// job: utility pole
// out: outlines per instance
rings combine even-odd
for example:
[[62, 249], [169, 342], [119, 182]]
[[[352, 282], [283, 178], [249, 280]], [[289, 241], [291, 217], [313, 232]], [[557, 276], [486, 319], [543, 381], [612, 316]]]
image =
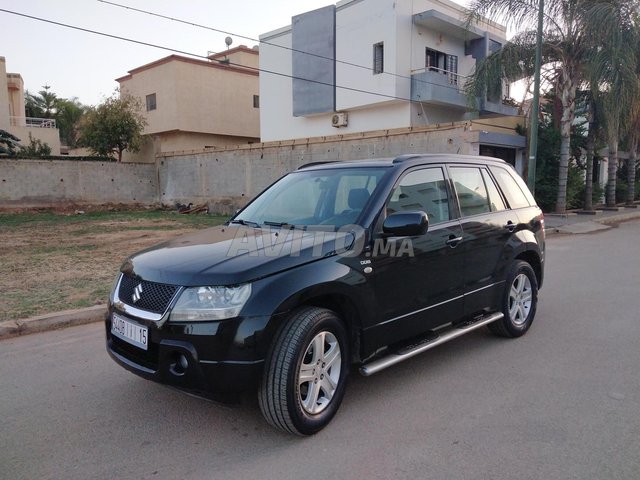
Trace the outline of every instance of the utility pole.
[[544, 15], [544, 0], [539, 0], [537, 37], [534, 78], [534, 88], [531, 113], [531, 126], [529, 147], [528, 168], [528, 186], [532, 193], [535, 193], [536, 168], [538, 133], [539, 102], [540, 96], [541, 57]]

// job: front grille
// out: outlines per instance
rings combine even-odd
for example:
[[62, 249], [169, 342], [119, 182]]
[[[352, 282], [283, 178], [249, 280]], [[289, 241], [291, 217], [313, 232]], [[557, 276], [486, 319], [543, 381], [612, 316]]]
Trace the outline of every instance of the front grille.
[[177, 286], [137, 280], [137, 279], [123, 275], [120, 284], [118, 295], [120, 300], [126, 304], [142, 310], [160, 314], [164, 313], [178, 288]]

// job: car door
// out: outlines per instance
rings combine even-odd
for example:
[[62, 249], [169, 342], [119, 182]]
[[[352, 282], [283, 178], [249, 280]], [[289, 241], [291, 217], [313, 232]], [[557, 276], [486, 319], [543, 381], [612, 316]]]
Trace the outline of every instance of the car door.
[[375, 292], [380, 322], [375, 327], [374, 337], [381, 346], [414, 336], [460, 317], [463, 311], [463, 265], [462, 250], [459, 246], [462, 233], [460, 225], [453, 212], [450, 189], [446, 180], [444, 168], [438, 166], [411, 170], [400, 178], [387, 202], [382, 217], [401, 211], [424, 211], [429, 217], [429, 230], [423, 235], [415, 237], [386, 238], [380, 232], [374, 240], [371, 255], [371, 264], [374, 274]]
[[463, 245], [465, 256], [464, 276], [465, 280], [464, 295], [464, 306], [465, 316], [471, 316], [490, 308], [495, 308], [499, 303], [508, 264], [507, 259], [513, 256], [509, 253], [512, 248], [511, 240], [518, 225], [518, 218], [514, 211], [509, 210], [493, 179], [485, 167], [455, 165], [448, 167], [460, 212], [460, 221], [463, 233]]

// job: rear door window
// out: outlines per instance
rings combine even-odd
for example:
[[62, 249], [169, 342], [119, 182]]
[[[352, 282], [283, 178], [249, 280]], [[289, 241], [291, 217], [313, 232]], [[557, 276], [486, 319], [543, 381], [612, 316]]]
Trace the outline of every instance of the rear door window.
[[506, 206], [494, 181], [486, 170], [482, 168], [482, 176], [485, 182], [488, 192], [489, 200], [491, 211], [501, 211], [506, 209]]
[[464, 217], [491, 212], [491, 205], [489, 199], [489, 195], [479, 168], [471, 167], [450, 167], [450, 174], [454, 185], [460, 208], [461, 216]]
[[[490, 167], [491, 171], [496, 178], [497, 182], [506, 198], [509, 205], [512, 209], [527, 207], [535, 205], [535, 201], [528, 190], [521, 178], [519, 182], [505, 169], [501, 167]], [[519, 184], [522, 184], [523, 189]]]

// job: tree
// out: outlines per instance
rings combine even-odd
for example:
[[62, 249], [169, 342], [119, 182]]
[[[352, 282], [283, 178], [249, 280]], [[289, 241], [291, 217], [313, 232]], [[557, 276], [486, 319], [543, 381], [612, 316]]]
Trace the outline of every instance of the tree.
[[[569, 169], [571, 128], [575, 117], [575, 102], [577, 90], [584, 82], [596, 79], [593, 71], [598, 70], [597, 60], [603, 61], [603, 57], [597, 55], [600, 43], [594, 43], [596, 10], [601, 2], [607, 2], [621, 9], [623, 5], [623, 0], [546, 0], [542, 44], [543, 64], [553, 66], [555, 74], [553, 80], [562, 108], [560, 123], [561, 141], [556, 202], [555, 211], [564, 214], [567, 204], [567, 178]], [[517, 34], [501, 49], [477, 64], [475, 71], [466, 86], [468, 95], [473, 98], [482, 97], [497, 80], [504, 79], [512, 81], [533, 75], [536, 33], [533, 27], [537, 24], [538, 10], [538, 0], [475, 0], [470, 6], [468, 24], [482, 17], [502, 21], [514, 27], [528, 29]], [[624, 41], [617, 33], [616, 28], [597, 30], [601, 36], [598, 42], [606, 42], [610, 49], [625, 49]], [[598, 18], [599, 22], [612, 25], [620, 16], [614, 8], [599, 10], [601, 15], [607, 14], [608, 18]], [[629, 50], [632, 45], [625, 45]]]
[[62, 144], [73, 148], [77, 146], [78, 128], [81, 119], [87, 109], [87, 107], [80, 103], [76, 96], [69, 99], [59, 97], [54, 93], [50, 91], [50, 87], [45, 85], [41, 91], [37, 94], [33, 94], [28, 91], [25, 92], [25, 111], [27, 117], [44, 118], [54, 118], [59, 131]]
[[82, 118], [88, 107], [81, 104], [76, 97], [69, 99], [58, 99], [56, 103], [57, 111], [55, 117], [60, 133], [61, 142], [68, 147], [76, 148], [79, 134], [79, 125]]
[[25, 109], [27, 117], [44, 118], [54, 118], [57, 111], [57, 103], [59, 99], [56, 94], [50, 91], [50, 85], [44, 85], [42, 90], [37, 93], [39, 94], [32, 94], [27, 90], [25, 93]]
[[4, 130], [0, 129], [0, 155], [5, 155], [11, 157], [15, 157], [18, 149], [22, 147], [20, 144], [20, 139], [16, 137], [8, 132]]
[[610, 207], [616, 206], [616, 189], [618, 166], [618, 149], [620, 138], [632, 126], [633, 106], [634, 101], [640, 93], [638, 78], [638, 56], [637, 47], [640, 43], [639, 38], [640, 33], [636, 10], [640, 4], [637, 0], [592, 0], [585, 3], [589, 3], [589, 33], [592, 37], [590, 43], [597, 46], [591, 59], [590, 82], [603, 111], [609, 151], [608, 178], [606, 190], [606, 204]]
[[97, 154], [107, 156], [117, 154], [118, 161], [122, 161], [122, 152], [126, 150], [134, 152], [139, 151], [143, 138], [143, 132], [146, 122], [141, 113], [142, 103], [138, 98], [123, 94], [119, 96], [115, 93], [112, 97], [108, 98], [101, 104], [88, 110], [81, 123], [79, 143], [87, 147]]

